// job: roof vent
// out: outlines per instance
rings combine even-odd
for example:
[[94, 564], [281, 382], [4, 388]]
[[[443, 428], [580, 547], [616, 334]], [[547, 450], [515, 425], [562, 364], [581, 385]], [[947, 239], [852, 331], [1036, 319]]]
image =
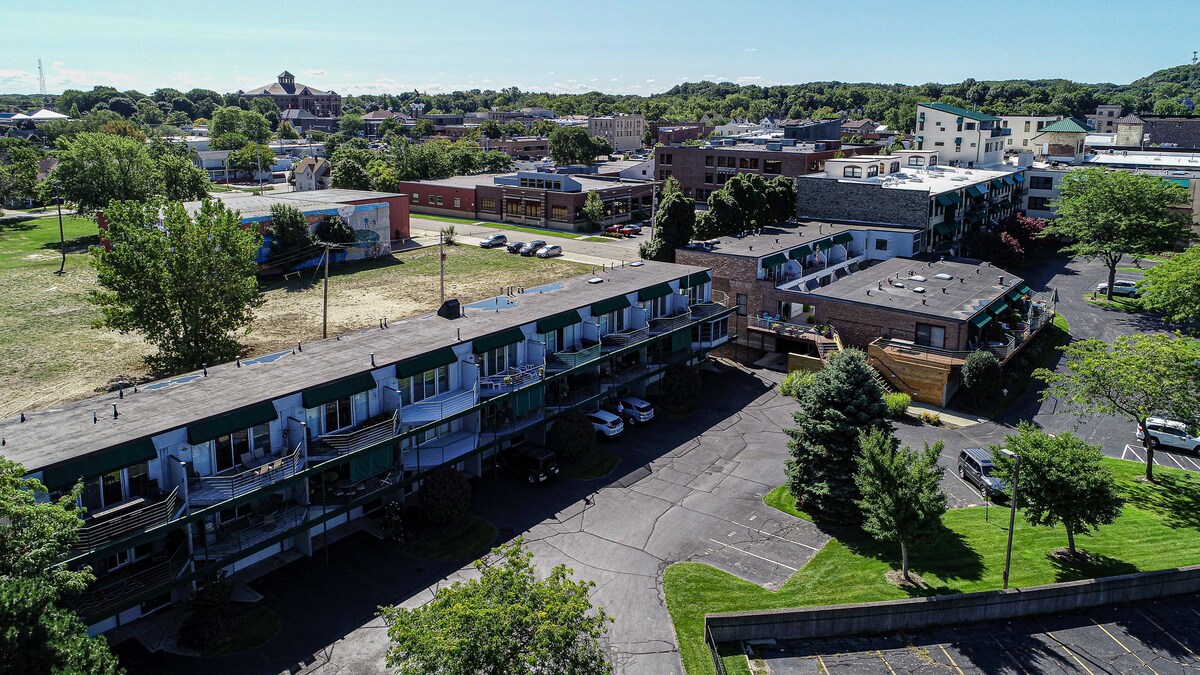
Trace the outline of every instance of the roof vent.
[[603, 283], [603, 279], [598, 277], [594, 277], [590, 279], [589, 279], [587, 283], [592, 284], [598, 284]]
[[916, 293], [922, 293], [922, 294], [926, 292], [926, 288], [919, 286], [912, 288], [912, 290]]
[[463, 315], [459, 300], [455, 298], [451, 298], [442, 303], [437, 312], [438, 316], [451, 320], [459, 318]]
[[644, 265], [644, 262], [640, 261], [637, 261], [630, 263], [629, 266], [634, 267], [640, 267]]
[[945, 281], [952, 280], [953, 276], [949, 274], [945, 273], [939, 273], [934, 275], [934, 278]]

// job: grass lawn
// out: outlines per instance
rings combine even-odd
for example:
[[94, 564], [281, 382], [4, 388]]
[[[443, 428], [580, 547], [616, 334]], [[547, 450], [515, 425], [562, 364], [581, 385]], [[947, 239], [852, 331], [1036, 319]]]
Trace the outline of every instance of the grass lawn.
[[202, 656], [209, 657], [231, 654], [247, 650], [264, 644], [278, 633], [280, 625], [280, 618], [273, 610], [261, 605], [256, 605], [236, 619], [236, 627], [232, 632], [232, 637], [225, 642], [205, 650]]
[[415, 536], [414, 540], [403, 545], [404, 552], [413, 557], [426, 560], [440, 560], [453, 561], [473, 559], [490, 549], [498, 534], [496, 528], [486, 520], [469, 514], [463, 521], [453, 526], [423, 530]]
[[1111, 302], [1105, 299], [1102, 295], [1098, 295], [1096, 299], [1092, 299], [1090, 294], [1084, 297], [1089, 304], [1108, 310], [1130, 313], [1138, 313], [1146, 311], [1142, 306], [1140, 299], [1132, 297], [1115, 296]]
[[620, 462], [620, 457], [608, 449], [598, 448], [592, 454], [573, 463], [563, 463], [562, 472], [564, 476], [579, 480], [588, 480], [604, 478], [610, 474]]
[[764, 503], [769, 506], [792, 516], [798, 518], [812, 522], [813, 519], [806, 513], [798, 509], [795, 499], [790, 493], [787, 484], [776, 488], [768, 492], [763, 498]]
[[607, 243], [613, 241], [613, 238], [609, 237], [597, 236], [589, 236], [582, 239], [582, 241], [589, 242]]
[[489, 222], [484, 225], [499, 229], [525, 233], [537, 236], [545, 236], [558, 238], [575, 239], [579, 238], [580, 234], [575, 232], [567, 232], [556, 230], [541, 228], [530, 227], [500, 223]]
[[[1077, 546], [1090, 554], [1087, 562], [1061, 563], [1049, 556], [1054, 550], [1067, 546], [1063, 528], [1034, 528], [1019, 519], [1015, 530], [1011, 582], [1014, 587], [1027, 586], [1200, 563], [1200, 474], [1157, 466], [1154, 486], [1136, 481], [1145, 471], [1142, 463], [1105, 459], [1103, 464], [1114, 473], [1128, 501], [1117, 521], [1093, 534], [1077, 536]], [[850, 530], [831, 541], [775, 593], [702, 563], [678, 563], [665, 570], [664, 591], [688, 674], [713, 673], [711, 659], [703, 639], [704, 613], [904, 599], [912, 594], [885, 581], [884, 573], [899, 566], [899, 546], [880, 545], [859, 530]], [[1006, 512], [1000, 508], [987, 523], [982, 506], [949, 511], [944, 519], [945, 529], [931, 541], [909, 552], [911, 568], [925, 579], [927, 587], [913, 592], [922, 595], [964, 593], [1001, 588], [1006, 539]]]

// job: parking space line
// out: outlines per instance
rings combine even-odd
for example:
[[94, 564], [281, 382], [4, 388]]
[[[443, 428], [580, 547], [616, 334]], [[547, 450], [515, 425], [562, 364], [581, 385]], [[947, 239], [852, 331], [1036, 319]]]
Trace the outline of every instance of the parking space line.
[[1095, 675], [1094, 671], [1093, 671], [1063, 642], [1056, 637], [1052, 632], [1046, 631], [1044, 634], [1062, 647], [1066, 653], [1070, 656], [1090, 675]]
[[1180, 469], [1185, 468], [1178, 460], [1178, 459], [1171, 454], [1167, 453], [1161, 453], [1166, 457], [1172, 460]]
[[794, 572], [798, 571], [797, 568], [781, 563], [731, 545], [714, 539], [709, 538], [711, 542], [721, 545], [739, 552], [765, 561], [792, 571]]
[[731, 520], [730, 522], [734, 524], [759, 533], [785, 541], [792, 544], [806, 548], [815, 552], [820, 550], [818, 548], [805, 544], [791, 540], [781, 536], [777, 535], [746, 525]]
[[1122, 454], [1120, 458], [1120, 459], [1125, 460], [1129, 451], [1129, 444], [1126, 444], [1123, 448]]
[[1160, 674], [1152, 667], [1139, 655], [1131, 650], [1119, 639], [1093, 618], [1089, 616], [1088, 618], [1099, 628], [1123, 649], [1139, 661], [1141, 665], [1155, 675]]
[[947, 658], [955, 669], [958, 671], [959, 675], [965, 675], [965, 673], [958, 665], [953, 658], [946, 649], [944, 644], [939, 644], [939, 647], [943, 653]]
[[1200, 470], [1200, 464], [1199, 464], [1194, 460], [1189, 457], [1185, 456], [1182, 456], [1190, 463], [1191, 463], [1196, 470]]
[[1140, 614], [1160, 632], [1169, 638], [1194, 658], [1199, 658], [1195, 652], [1176, 638], [1173, 634], [1165, 629], [1156, 622], [1140, 608], [1135, 608], [1138, 613]]
[[819, 665], [819, 669], [821, 673], [828, 675], [829, 670], [819, 653], [816, 657]]
[[887, 669], [892, 675], [896, 675], [895, 671], [879, 649], [875, 652], [878, 657], [883, 662]]
[[993, 635], [989, 634], [989, 636], [992, 640], [1009, 659], [1011, 659], [1014, 664], [1021, 673], [1028, 675], [1028, 671], [1023, 668], [1021, 664], [1011, 652]]
[[1132, 454], [1136, 461], [1140, 462], [1144, 461], [1138, 454], [1132, 446], [1127, 444], [1126, 449]]

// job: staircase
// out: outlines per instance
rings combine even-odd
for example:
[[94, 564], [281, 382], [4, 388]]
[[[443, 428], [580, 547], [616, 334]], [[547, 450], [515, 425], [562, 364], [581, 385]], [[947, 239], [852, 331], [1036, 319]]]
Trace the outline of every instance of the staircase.
[[886, 394], [896, 393], [894, 388], [888, 380], [884, 378], [880, 371], [873, 367], [871, 370], [873, 378], [881, 387]]

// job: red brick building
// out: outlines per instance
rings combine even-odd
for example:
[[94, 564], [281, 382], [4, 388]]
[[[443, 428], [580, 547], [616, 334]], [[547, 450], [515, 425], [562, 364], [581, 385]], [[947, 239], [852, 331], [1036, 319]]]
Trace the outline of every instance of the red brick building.
[[503, 136], [499, 139], [491, 139], [484, 137], [479, 139], [479, 145], [486, 150], [493, 150], [503, 152], [514, 159], [529, 160], [539, 160], [549, 156], [549, 138], [540, 136], [533, 136], [513, 137]]

